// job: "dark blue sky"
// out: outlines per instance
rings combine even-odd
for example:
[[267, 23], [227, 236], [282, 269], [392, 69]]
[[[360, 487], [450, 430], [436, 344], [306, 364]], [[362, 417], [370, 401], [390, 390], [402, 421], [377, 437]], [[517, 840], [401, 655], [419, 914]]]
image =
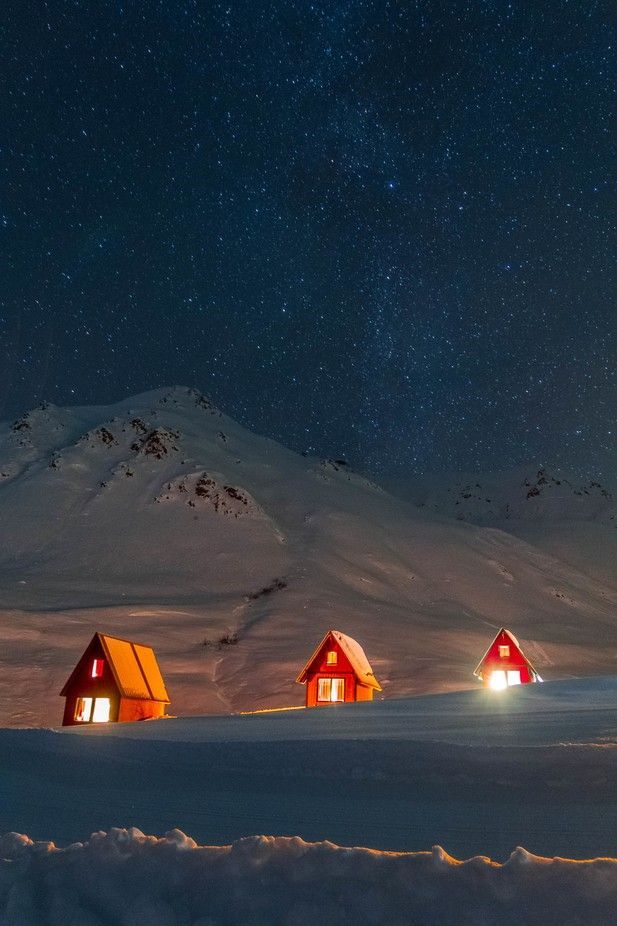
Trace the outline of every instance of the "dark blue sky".
[[0, 38], [3, 53], [0, 248], [2, 270], [0, 411], [6, 418], [45, 398], [60, 404], [104, 402], [160, 385], [194, 384], [241, 422], [299, 449], [342, 455], [378, 469], [426, 470], [508, 466], [527, 459], [605, 475], [617, 471], [614, 447], [617, 400], [615, 51], [617, 35], [614, 2], [482, 2], [260, 2], [78, 2], [23, 0], [2, 16]]

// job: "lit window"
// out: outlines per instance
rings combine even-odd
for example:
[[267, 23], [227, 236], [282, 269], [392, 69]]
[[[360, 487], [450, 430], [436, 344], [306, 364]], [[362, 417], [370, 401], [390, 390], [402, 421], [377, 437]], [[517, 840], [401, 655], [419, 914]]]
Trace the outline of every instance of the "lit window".
[[76, 706], [74, 718], [76, 722], [89, 722], [92, 709], [93, 698], [78, 698], [76, 702]]
[[345, 682], [343, 678], [333, 678], [332, 681], [331, 692], [331, 696], [330, 700], [334, 702], [340, 702], [344, 701], [344, 690]]
[[510, 649], [509, 645], [499, 645], [499, 657], [502, 659], [508, 659], [510, 656]]
[[491, 673], [489, 681], [489, 687], [494, 690], [504, 690], [508, 685], [506, 674], [503, 670], [496, 670]]
[[521, 684], [521, 676], [519, 670], [507, 670], [507, 682], [508, 686], [519, 685]]
[[327, 665], [335, 665], [337, 662], [337, 652], [335, 651], [328, 651], [327, 654]]
[[92, 715], [92, 722], [108, 722], [110, 715], [110, 698], [96, 698], [94, 701], [94, 709]]
[[94, 659], [92, 664], [91, 673], [91, 678], [100, 678], [103, 674], [104, 660], [100, 659]]
[[344, 692], [345, 680], [342, 678], [320, 678], [318, 681], [318, 695], [317, 700], [321, 702], [344, 702]]

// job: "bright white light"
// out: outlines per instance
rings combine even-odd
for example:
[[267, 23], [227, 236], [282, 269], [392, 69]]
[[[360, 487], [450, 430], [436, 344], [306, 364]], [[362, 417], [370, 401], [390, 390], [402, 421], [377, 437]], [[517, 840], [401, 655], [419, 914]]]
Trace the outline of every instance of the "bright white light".
[[505, 690], [508, 686], [506, 674], [503, 670], [496, 670], [491, 673], [489, 681], [489, 687], [493, 690]]
[[110, 717], [110, 698], [96, 698], [94, 702], [94, 710], [92, 716], [92, 722], [108, 722]]

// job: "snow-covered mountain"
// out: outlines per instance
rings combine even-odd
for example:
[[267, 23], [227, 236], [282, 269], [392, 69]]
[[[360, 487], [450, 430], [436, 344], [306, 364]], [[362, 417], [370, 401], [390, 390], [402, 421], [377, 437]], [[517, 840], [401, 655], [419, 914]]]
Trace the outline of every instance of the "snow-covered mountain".
[[[471, 672], [494, 632], [504, 623], [526, 642], [526, 652], [544, 677], [611, 672], [617, 656], [617, 588], [609, 581], [503, 529], [464, 521], [445, 506], [402, 500], [355, 473], [343, 461], [306, 458], [241, 427], [194, 390], [179, 387], [150, 392], [108, 407], [68, 408], [41, 406], [0, 429], [0, 723], [57, 723], [62, 713], [58, 690], [95, 629], [142, 640], [156, 647], [176, 714], [301, 704], [304, 690], [292, 681], [326, 628], [335, 627], [362, 641], [387, 697], [425, 691], [441, 691], [475, 685]], [[599, 492], [598, 506], [613, 504]]]
[[617, 491], [612, 484], [591, 479], [585, 481], [543, 466], [527, 466], [504, 472], [466, 475], [441, 475], [418, 478], [393, 480], [387, 484], [392, 492], [421, 507], [464, 522], [501, 529], [529, 542], [617, 588]]
[[478, 524], [504, 523], [508, 521], [535, 521], [560, 520], [594, 521], [617, 526], [617, 498], [610, 488], [596, 480], [583, 481], [572, 479], [558, 472], [549, 471], [546, 467], [522, 467], [511, 471], [479, 475], [419, 479], [408, 489], [410, 497], [417, 503], [456, 518]]

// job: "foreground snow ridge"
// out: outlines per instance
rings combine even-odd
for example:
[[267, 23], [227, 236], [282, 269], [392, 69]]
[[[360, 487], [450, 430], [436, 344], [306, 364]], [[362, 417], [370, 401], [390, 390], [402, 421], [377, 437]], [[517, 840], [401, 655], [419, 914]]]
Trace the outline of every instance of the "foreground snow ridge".
[[89, 841], [63, 849], [13, 832], [0, 837], [0, 925], [7, 926], [41, 926], [50, 924], [147, 926], [214, 926], [236, 924], [298, 926], [358, 921], [365, 924], [459, 926], [521, 926], [564, 926], [613, 924], [617, 902], [617, 859], [602, 858], [585, 861], [537, 857], [518, 847], [503, 866], [481, 855], [461, 863], [436, 846], [431, 852], [396, 853], [360, 848], [343, 848], [328, 842], [308, 843], [297, 837], [247, 837], [227, 846], [201, 846], [177, 829], [159, 839], [132, 828], [93, 833]]

